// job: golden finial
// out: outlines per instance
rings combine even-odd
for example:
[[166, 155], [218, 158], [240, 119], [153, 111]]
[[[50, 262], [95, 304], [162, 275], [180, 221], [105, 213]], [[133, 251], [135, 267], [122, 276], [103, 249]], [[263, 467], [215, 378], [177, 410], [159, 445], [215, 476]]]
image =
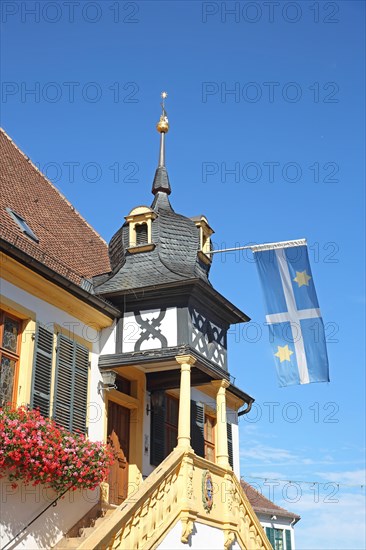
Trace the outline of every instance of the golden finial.
[[162, 113], [160, 117], [159, 121], [156, 126], [157, 129], [159, 133], [167, 133], [169, 129], [169, 124], [166, 111], [165, 108], [165, 100], [168, 96], [167, 92], [163, 91], [161, 94], [162, 101], [161, 105], [162, 109]]

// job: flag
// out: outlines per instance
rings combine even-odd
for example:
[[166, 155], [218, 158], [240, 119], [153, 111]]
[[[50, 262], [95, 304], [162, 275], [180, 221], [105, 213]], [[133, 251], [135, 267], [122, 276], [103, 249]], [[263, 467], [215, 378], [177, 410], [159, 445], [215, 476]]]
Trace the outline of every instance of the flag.
[[317, 382], [329, 382], [329, 369], [323, 320], [321, 316], [308, 256], [306, 241], [302, 240], [253, 246], [252, 247], [266, 303], [266, 321], [269, 327], [270, 341], [280, 386], [284, 386]]

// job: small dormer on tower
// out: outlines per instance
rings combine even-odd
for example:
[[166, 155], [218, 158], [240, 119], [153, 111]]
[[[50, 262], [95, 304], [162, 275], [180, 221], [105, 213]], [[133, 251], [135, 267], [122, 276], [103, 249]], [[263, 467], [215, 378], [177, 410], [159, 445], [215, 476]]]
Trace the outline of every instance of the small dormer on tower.
[[128, 253], [135, 253], [151, 251], [156, 247], [152, 240], [152, 221], [158, 216], [150, 207], [144, 206], [140, 206], [132, 209], [130, 213], [125, 217], [126, 221], [129, 225], [129, 245], [127, 249]]
[[212, 261], [212, 255], [208, 253], [211, 252], [212, 248], [211, 240], [211, 236], [215, 231], [209, 226], [207, 218], [202, 215], [201, 216], [191, 217], [199, 231], [200, 245], [200, 249], [198, 252], [198, 256], [200, 260], [206, 264], [210, 265]]

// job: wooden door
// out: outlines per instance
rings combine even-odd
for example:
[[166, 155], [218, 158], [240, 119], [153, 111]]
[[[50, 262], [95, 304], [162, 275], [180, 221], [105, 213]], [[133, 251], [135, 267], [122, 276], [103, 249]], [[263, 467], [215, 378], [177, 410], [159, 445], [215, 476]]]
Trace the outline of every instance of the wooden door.
[[128, 470], [129, 450], [130, 410], [112, 401], [108, 401], [108, 440], [114, 451], [116, 458], [109, 475], [109, 499], [111, 504], [119, 504], [126, 499], [128, 490]]

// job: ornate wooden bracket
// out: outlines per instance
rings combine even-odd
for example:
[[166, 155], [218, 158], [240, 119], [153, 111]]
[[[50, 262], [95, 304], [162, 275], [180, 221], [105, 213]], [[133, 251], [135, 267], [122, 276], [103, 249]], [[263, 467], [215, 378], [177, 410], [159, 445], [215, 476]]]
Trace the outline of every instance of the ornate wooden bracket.
[[181, 542], [185, 544], [189, 542], [189, 538], [193, 531], [194, 523], [192, 519], [188, 517], [184, 518], [183, 517], [181, 521], [182, 523], [182, 529]]
[[230, 530], [225, 530], [224, 533], [224, 547], [226, 550], [230, 550], [231, 547], [234, 542], [235, 542], [236, 536], [235, 532]]

